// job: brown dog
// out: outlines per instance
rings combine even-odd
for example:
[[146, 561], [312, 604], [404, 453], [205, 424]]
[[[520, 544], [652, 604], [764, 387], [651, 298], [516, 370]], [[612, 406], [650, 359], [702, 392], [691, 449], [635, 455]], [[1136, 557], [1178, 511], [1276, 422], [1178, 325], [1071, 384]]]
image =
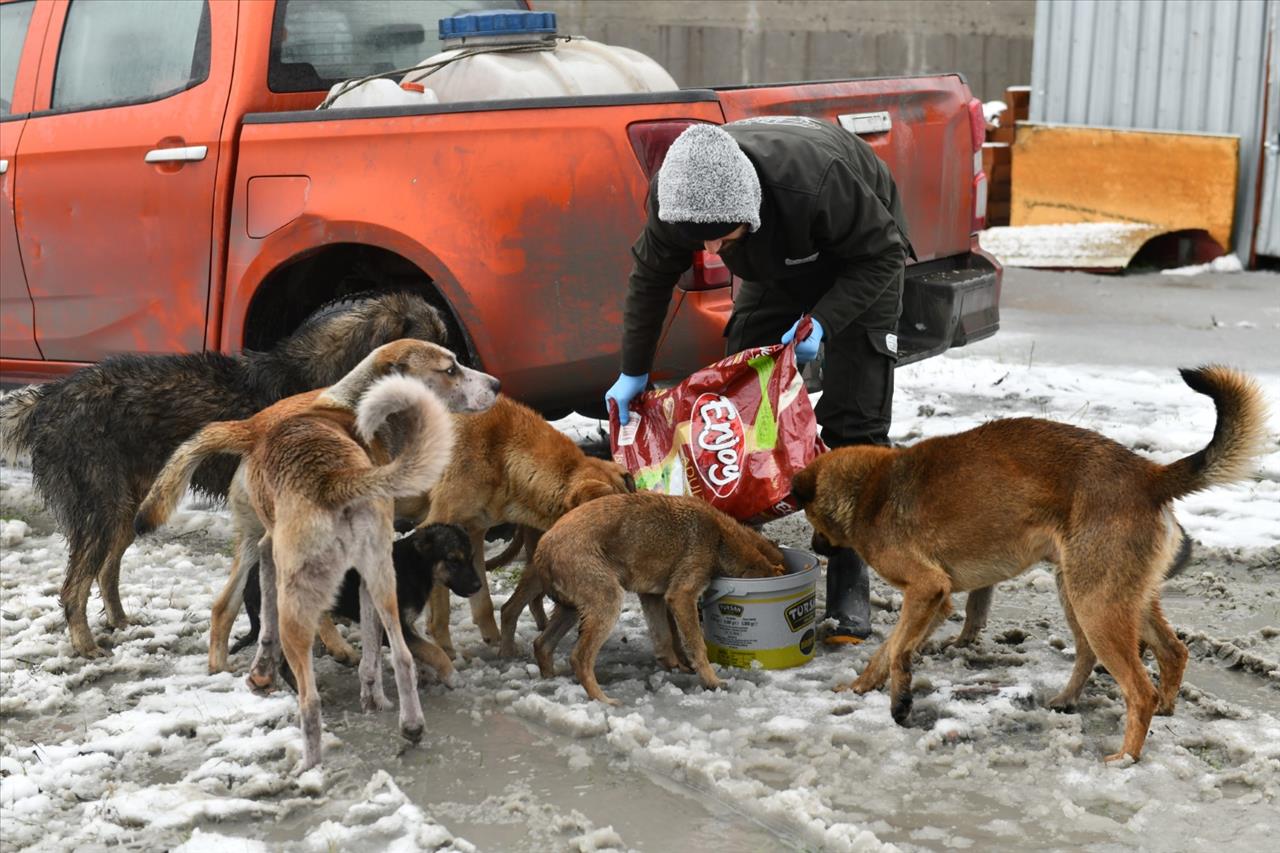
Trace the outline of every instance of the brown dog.
[[[154, 484], [134, 524], [140, 534], [166, 519], [200, 461], [212, 452], [232, 452], [244, 456], [238, 478], [265, 533], [259, 553], [263, 619], [259, 647], [249, 679], [255, 689], [269, 688], [274, 681], [281, 646], [297, 681], [304, 742], [303, 770], [314, 766], [320, 759], [320, 706], [313, 673], [311, 652], [320, 616], [332, 607], [347, 570], [353, 567], [361, 574], [361, 702], [366, 711], [386, 707], [380, 662], [381, 632], [387, 632], [399, 696], [401, 734], [415, 742], [421, 737], [423, 722], [412, 659], [401, 632], [392, 554], [394, 498], [415, 495], [434, 484], [447, 465], [453, 442], [453, 419], [427, 384], [442, 386], [457, 408], [491, 405], [498, 386], [492, 377], [460, 367], [446, 349], [414, 341], [400, 341], [376, 350], [340, 382], [309, 402], [290, 398], [246, 421], [212, 423], [179, 448]], [[398, 451], [386, 465], [372, 462], [388, 456], [387, 447]]]
[[[476, 569], [482, 581], [480, 593], [470, 598], [472, 616], [488, 644], [500, 639], [485, 573], [484, 536], [486, 529], [509, 522], [529, 528], [525, 536], [549, 529], [564, 514], [587, 501], [603, 496], [634, 491], [634, 481], [620, 464], [590, 457], [534, 411], [502, 395], [489, 411], [457, 417], [453, 459], [439, 482], [413, 509], [404, 501], [396, 505], [407, 517], [422, 517], [424, 523], [458, 524], [470, 532]], [[453, 652], [449, 629], [449, 602], [447, 590], [432, 591], [429, 626], [433, 637], [448, 654]]]
[[619, 617], [625, 590], [639, 593], [657, 656], [669, 669], [677, 665], [666, 614], [673, 616], [685, 652], [706, 689], [719, 688], [720, 682], [709, 662], [698, 619], [697, 600], [714, 576], [767, 577], [784, 574], [783, 553], [768, 540], [697, 498], [640, 493], [602, 497], [572, 510], [543, 535], [530, 565], [502, 610], [502, 654], [515, 654], [514, 637], [519, 614], [534, 597], [547, 594], [557, 603], [546, 628], [534, 643], [534, 653], [543, 677], [553, 676], [552, 654], [577, 617], [579, 637], [570, 658], [575, 672], [590, 698], [610, 704], [618, 704], [603, 693], [594, 675], [595, 658]]
[[[1169, 505], [1179, 496], [1244, 478], [1265, 437], [1266, 410], [1261, 393], [1248, 376], [1217, 366], [1181, 371], [1187, 385], [1215, 400], [1218, 420], [1212, 440], [1203, 450], [1164, 467], [1094, 432], [1032, 417], [995, 421], [961, 434], [925, 440], [909, 448], [848, 447], [823, 455], [793, 479], [793, 492], [815, 529], [815, 548], [852, 547], [904, 596], [899, 622], [858, 679], [844, 688], [864, 693], [882, 686], [889, 677], [892, 715], [902, 725], [911, 709], [911, 655], [950, 611], [950, 592], [982, 589], [1019, 574], [1042, 559], [1057, 563], [1061, 601], [1077, 644], [1075, 667], [1068, 685], [1049, 704], [1061, 709], [1073, 704], [1099, 659], [1125, 695], [1127, 714], [1123, 749], [1106, 760], [1140, 756], [1153, 713], [1172, 714], [1188, 653], [1160, 612], [1159, 586], [1178, 554], [1182, 534]], [[1138, 655], [1140, 640], [1153, 650], [1161, 673], [1157, 692]]]

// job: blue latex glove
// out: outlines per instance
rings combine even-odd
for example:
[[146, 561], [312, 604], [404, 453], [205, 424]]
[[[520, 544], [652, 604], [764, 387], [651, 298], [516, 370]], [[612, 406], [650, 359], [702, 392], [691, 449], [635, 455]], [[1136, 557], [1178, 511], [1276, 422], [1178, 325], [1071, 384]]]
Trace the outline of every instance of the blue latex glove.
[[606, 406], [609, 400], [617, 402], [620, 425], [626, 425], [629, 421], [629, 414], [628, 407], [632, 399], [643, 392], [648, 383], [648, 374], [633, 376], [620, 373], [618, 378], [605, 394]]
[[[796, 344], [795, 352], [797, 364], [802, 365], [809, 363], [817, 357], [824, 332], [823, 328], [816, 317], [811, 317], [812, 328], [808, 336]], [[781, 340], [782, 345], [789, 344], [795, 336], [797, 326], [804, 320], [803, 316], [784, 334]]]

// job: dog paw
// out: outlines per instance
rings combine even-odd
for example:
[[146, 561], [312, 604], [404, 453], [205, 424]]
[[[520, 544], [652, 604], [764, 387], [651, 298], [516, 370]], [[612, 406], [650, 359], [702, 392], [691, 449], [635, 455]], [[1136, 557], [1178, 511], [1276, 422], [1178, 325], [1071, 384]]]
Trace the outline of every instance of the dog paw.
[[357, 666], [361, 659], [361, 654], [349, 645], [346, 649], [331, 652], [331, 657], [336, 661], [346, 666], [351, 667]]
[[515, 657], [517, 654], [517, 650], [514, 642], [508, 642], [504, 640], [500, 645], [499, 654], [501, 658], [507, 659]]
[[110, 615], [106, 616], [106, 623], [109, 628], [114, 631], [118, 631], [142, 624], [139, 620], [122, 613], [114, 616]]
[[386, 710], [389, 706], [389, 701], [384, 693], [370, 691], [366, 692], [362, 691], [361, 700], [361, 707], [363, 712], [368, 713]]
[[860, 695], [879, 689], [883, 684], [885, 679], [860, 677], [844, 687], [840, 692], [849, 691], [856, 693]]
[[88, 645], [75, 644], [75, 650], [81, 657], [92, 660], [104, 658], [110, 656], [111, 652], [94, 642], [90, 641]]
[[1076, 696], [1069, 696], [1064, 694], [1060, 694], [1048, 700], [1047, 707], [1051, 710], [1058, 713], [1074, 713], [1076, 709]]
[[248, 687], [253, 693], [260, 694], [266, 694], [272, 692], [274, 677], [269, 673], [265, 673], [258, 670], [253, 670], [247, 675], [245, 680]]
[[1109, 755], [1103, 759], [1105, 765], [1109, 767], [1126, 767], [1136, 763], [1135, 759], [1127, 753], [1122, 752]]
[[424, 731], [424, 724], [421, 722], [410, 724], [403, 724], [400, 728], [401, 735], [407, 740], [415, 744], [421, 741]]
[[891, 715], [896, 724], [901, 726], [905, 726], [913, 705], [913, 695], [908, 691], [893, 700], [891, 706]]

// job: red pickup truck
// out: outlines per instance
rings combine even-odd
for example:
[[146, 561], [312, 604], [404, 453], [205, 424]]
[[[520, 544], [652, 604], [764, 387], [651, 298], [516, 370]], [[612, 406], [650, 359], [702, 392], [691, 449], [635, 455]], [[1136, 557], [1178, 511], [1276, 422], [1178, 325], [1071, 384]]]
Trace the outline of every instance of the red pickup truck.
[[[395, 287], [421, 292], [445, 310], [470, 363], [502, 378], [504, 390], [549, 414], [601, 411], [601, 394], [617, 374], [621, 317], [632, 244], [642, 227], [646, 186], [671, 140], [692, 121], [721, 123], [760, 115], [804, 115], [838, 123], [868, 140], [896, 174], [919, 261], [909, 268], [899, 342], [906, 363], [991, 334], [997, 329], [1000, 268], [974, 239], [985, 211], [981, 111], [960, 75], [834, 81], [604, 96], [558, 97], [316, 111], [328, 87], [341, 80], [389, 70], [437, 52], [436, 18], [471, 9], [525, 6], [499, 0], [169, 0], [5, 0], [0, 8], [0, 379], [9, 384], [50, 378], [118, 352], [194, 352], [268, 348], [320, 304], [350, 291]], [[682, 376], [720, 357], [734, 282], [715, 256], [702, 256], [676, 291], [654, 378]]]

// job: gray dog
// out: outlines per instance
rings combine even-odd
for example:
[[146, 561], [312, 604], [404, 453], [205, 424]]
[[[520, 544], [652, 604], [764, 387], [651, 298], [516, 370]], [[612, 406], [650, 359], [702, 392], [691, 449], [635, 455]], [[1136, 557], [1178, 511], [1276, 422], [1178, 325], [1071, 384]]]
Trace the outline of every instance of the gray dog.
[[[60, 381], [19, 390], [0, 400], [0, 452], [11, 459], [29, 454], [35, 483], [68, 539], [70, 557], [60, 597], [74, 648], [87, 658], [103, 654], [88, 625], [87, 606], [91, 587], [96, 577], [110, 627], [118, 629], [129, 623], [117, 590], [121, 557], [134, 538], [133, 517], [171, 451], [211, 421], [243, 419], [287, 396], [334, 384], [379, 346], [404, 337], [446, 344], [447, 330], [438, 312], [417, 295], [390, 293], [337, 301], [318, 310], [292, 335], [269, 352], [232, 355], [213, 353], [164, 356], [121, 355], [84, 369]], [[205, 463], [192, 479], [195, 487], [206, 494], [225, 497], [238, 460], [227, 456]]]

